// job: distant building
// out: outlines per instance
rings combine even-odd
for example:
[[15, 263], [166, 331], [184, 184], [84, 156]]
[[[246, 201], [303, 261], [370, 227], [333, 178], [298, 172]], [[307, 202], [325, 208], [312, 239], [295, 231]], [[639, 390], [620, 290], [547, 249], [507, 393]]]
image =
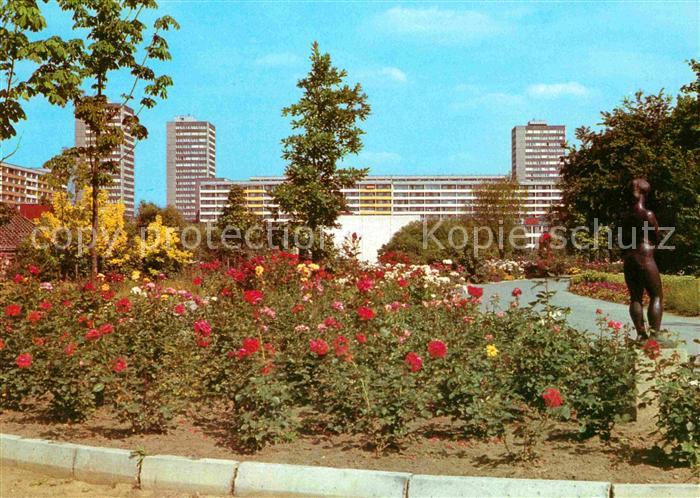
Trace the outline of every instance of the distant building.
[[15, 206], [21, 204], [40, 204], [45, 201], [50, 203], [50, 198], [53, 191], [47, 182], [45, 176], [48, 170], [39, 168], [29, 168], [2, 162], [0, 165], [0, 202]]
[[196, 188], [198, 179], [216, 178], [216, 131], [214, 125], [206, 121], [199, 121], [190, 116], [179, 116], [167, 123], [167, 203], [176, 207], [186, 220], [193, 221], [197, 219]]
[[[134, 195], [135, 189], [134, 174], [135, 156], [134, 152], [135, 146], [135, 138], [129, 133], [125, 131], [125, 141], [106, 159], [118, 163], [118, 169], [113, 176], [111, 184], [104, 189], [108, 192], [108, 201], [114, 203], [123, 203], [125, 207], [125, 215], [134, 217]], [[75, 119], [75, 143], [79, 148], [94, 144], [94, 134], [83, 121]], [[110, 123], [113, 127], [121, 127], [124, 119], [130, 116], [134, 116], [134, 111], [128, 105], [110, 104], [111, 108], [117, 110]]]
[[520, 183], [531, 181], [558, 181], [563, 157], [565, 153], [566, 132], [564, 125], [549, 125], [544, 121], [530, 121], [526, 126], [517, 126], [512, 129], [512, 177]]
[[[368, 176], [353, 188], [343, 189], [348, 205], [347, 215], [374, 216], [410, 216], [417, 219], [444, 218], [469, 215], [469, 204], [475, 200], [475, 187], [486, 183], [504, 180], [506, 176], [498, 175], [484, 176], [428, 175], [422, 176]], [[267, 177], [254, 177], [247, 181], [235, 181], [218, 178], [197, 180], [196, 206], [199, 222], [215, 222], [226, 204], [228, 194], [233, 184], [244, 188], [247, 207], [249, 211], [265, 219], [286, 220], [287, 216], [279, 210], [270, 192], [285, 179], [281, 176]], [[561, 192], [553, 181], [532, 181], [521, 185], [524, 224], [532, 245], [546, 227], [545, 217], [550, 207], [561, 201]]]

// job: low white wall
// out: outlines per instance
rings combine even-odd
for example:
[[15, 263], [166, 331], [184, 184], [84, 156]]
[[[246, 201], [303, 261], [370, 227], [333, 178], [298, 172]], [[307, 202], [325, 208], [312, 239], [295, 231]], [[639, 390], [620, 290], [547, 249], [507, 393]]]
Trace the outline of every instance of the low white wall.
[[348, 215], [337, 218], [341, 228], [332, 230], [336, 245], [340, 246], [346, 236], [356, 233], [360, 238], [360, 259], [371, 262], [375, 262], [377, 258], [379, 249], [390, 240], [395, 233], [404, 226], [412, 222], [421, 220], [419, 216], [415, 215]]

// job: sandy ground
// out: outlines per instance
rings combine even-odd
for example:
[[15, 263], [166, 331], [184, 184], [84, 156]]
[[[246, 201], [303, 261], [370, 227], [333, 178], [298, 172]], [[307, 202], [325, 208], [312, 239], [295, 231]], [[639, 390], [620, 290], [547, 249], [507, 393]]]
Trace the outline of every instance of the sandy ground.
[[129, 484], [105, 485], [91, 484], [71, 479], [51, 477], [13, 466], [2, 465], [0, 469], [0, 497], [4, 498], [65, 497], [98, 497], [143, 498], [158, 497], [169, 498], [208, 497], [215, 498], [211, 495], [182, 494], [182, 493], [133, 489]]

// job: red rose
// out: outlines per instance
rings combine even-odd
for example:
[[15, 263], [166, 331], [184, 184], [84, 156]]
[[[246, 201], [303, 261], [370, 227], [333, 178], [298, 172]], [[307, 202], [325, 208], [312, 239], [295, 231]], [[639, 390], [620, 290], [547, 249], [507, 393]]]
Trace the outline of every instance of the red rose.
[[545, 243], [550, 241], [552, 237], [550, 233], [548, 232], [544, 232], [540, 237], [540, 241], [541, 243]]
[[3, 350], [5, 346], [5, 343], [3, 339], [0, 339], [0, 350]]
[[21, 306], [16, 304], [11, 304], [6, 306], [4, 310], [5, 316], [9, 317], [13, 317], [18, 316], [21, 312]]
[[274, 365], [271, 363], [266, 363], [268, 364], [264, 365], [261, 371], [262, 375], [269, 375], [273, 370], [274, 369]]
[[23, 353], [19, 355], [18, 355], [16, 359], [16, 365], [20, 368], [27, 368], [31, 365], [32, 361], [32, 355], [28, 353]]
[[304, 311], [304, 306], [302, 303], [298, 303], [294, 305], [291, 310], [294, 314]]
[[399, 278], [397, 282], [399, 286], [399, 287], [404, 288], [408, 286], [409, 284], [409, 283], [406, 279], [402, 278]]
[[335, 354], [337, 357], [341, 357], [346, 356], [349, 352], [349, 343], [348, 339], [344, 336], [340, 335], [341, 336], [337, 336], [333, 343]]
[[517, 287], [512, 290], [512, 296], [514, 297], [518, 297], [522, 295], [522, 290], [519, 288]]
[[263, 292], [259, 290], [248, 290], [244, 292], [244, 300], [248, 303], [252, 305], [256, 305], [260, 303], [263, 299]]
[[372, 309], [363, 306], [358, 309], [357, 312], [358, 315], [361, 320], [365, 321], [373, 319], [376, 315], [376, 314]]
[[119, 373], [125, 370], [127, 366], [126, 360], [122, 357], [118, 357], [113, 363], [113, 367], [112, 368], [115, 373]]
[[192, 282], [195, 286], [201, 286], [202, 284], [202, 278], [198, 276], [199, 277], [195, 277]]
[[180, 303], [174, 307], [174, 313], [178, 315], [180, 315], [184, 314], [186, 310], [184, 304]]
[[197, 341], [197, 345], [200, 347], [205, 348], [209, 346], [211, 342], [208, 338], [200, 337]]
[[211, 333], [211, 327], [209, 323], [205, 320], [200, 320], [195, 322], [193, 326], [195, 333], [203, 337], [208, 337]]
[[246, 276], [245, 272], [235, 268], [231, 268], [225, 273], [229, 276], [235, 281], [238, 282], [242, 282], [245, 280]]
[[64, 353], [69, 357], [73, 355], [77, 348], [77, 345], [74, 343], [70, 343], [64, 347]]
[[102, 324], [99, 328], [100, 335], [108, 335], [114, 332], [114, 327], [113, 325], [109, 323], [104, 323], [106, 324]]
[[243, 341], [243, 349], [250, 355], [256, 353], [260, 348], [260, 341], [256, 338], [245, 338]]
[[130, 312], [132, 308], [132, 304], [129, 298], [125, 297], [117, 301], [115, 305], [118, 312], [122, 313], [126, 313]]
[[52, 303], [46, 300], [43, 300], [39, 305], [40, 308], [45, 311], [50, 311], [52, 308]]
[[447, 346], [443, 341], [439, 340], [432, 340], [428, 345], [428, 351], [430, 356], [434, 358], [444, 358], [447, 353]]
[[42, 316], [43, 316], [41, 312], [35, 310], [28, 313], [27, 317], [27, 321], [28, 321], [33, 324], [35, 324], [41, 320]]
[[642, 348], [647, 357], [653, 360], [659, 357], [661, 353], [659, 344], [656, 340], [652, 339], [648, 339], [644, 344]]
[[315, 353], [319, 356], [323, 356], [327, 354], [329, 350], [329, 344], [324, 340], [319, 338], [317, 339], [310, 339], [309, 344], [310, 350]]
[[19, 284], [23, 282], [24, 281], [24, 277], [20, 274], [16, 274], [13, 278], [13, 282], [16, 284]]
[[412, 372], [417, 372], [421, 370], [423, 362], [422, 358], [414, 352], [409, 352], [405, 358], [405, 362], [409, 367]]
[[367, 341], [365, 334], [359, 333], [355, 335], [355, 337], [358, 343], [363, 344], [365, 344]]
[[27, 271], [30, 273], [35, 276], [39, 275], [41, 272], [40, 268], [38, 266], [31, 264], [29, 266], [28, 264]]
[[89, 341], [94, 341], [99, 339], [100, 337], [100, 332], [96, 329], [90, 329], [84, 336], [85, 339]]
[[543, 398], [545, 405], [549, 408], [554, 408], [558, 407], [562, 405], [562, 401], [561, 394], [558, 389], [552, 388], [548, 388], [543, 391], [541, 397]]
[[113, 299], [116, 293], [115, 292], [111, 290], [106, 290], [108, 291], [103, 291], [101, 294], [103, 300], [107, 301], [111, 301], [111, 299]]
[[90, 282], [87, 282], [83, 287], [83, 291], [87, 292], [91, 291], [95, 291], [95, 289], [96, 289], [94, 284], [91, 280]]
[[370, 279], [365, 277], [359, 280], [358, 280], [356, 285], [358, 290], [362, 293], [365, 293], [369, 291], [373, 288], [373, 281]]
[[483, 288], [470, 285], [469, 285], [467, 289], [469, 295], [475, 298], [481, 298], [483, 294]]

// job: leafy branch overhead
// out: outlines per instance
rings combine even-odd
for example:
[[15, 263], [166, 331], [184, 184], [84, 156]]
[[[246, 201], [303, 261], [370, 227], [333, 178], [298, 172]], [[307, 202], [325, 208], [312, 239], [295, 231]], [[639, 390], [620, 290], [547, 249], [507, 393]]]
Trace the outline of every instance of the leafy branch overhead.
[[[96, 200], [101, 189], [111, 183], [113, 174], [118, 171], [120, 159], [116, 153], [122, 151], [122, 147], [134, 147], [127, 137], [133, 138], [133, 143], [148, 137], [148, 130], [139, 122], [139, 114], [145, 108], [154, 108], [158, 99], [167, 99], [167, 90], [173, 83], [171, 76], [157, 74], [149, 64], [153, 61], [166, 61], [171, 58], [168, 43], [161, 33], [180, 27], [172, 17], [164, 16], [156, 19], [150, 39], [146, 42], [147, 25], [139, 18], [147, 11], [159, 8], [156, 0], [57, 0], [60, 7], [71, 15], [74, 29], [87, 32], [85, 44], [76, 58], [75, 67], [82, 81], [89, 83], [90, 93], [73, 97], [76, 118], [81, 121], [92, 134], [86, 144], [67, 149], [46, 163], [56, 183], [65, 185], [69, 179], [75, 182], [77, 188], [90, 187], [93, 197], [92, 230], [97, 231], [99, 204]], [[121, 95], [121, 102], [109, 102], [106, 95], [114, 93], [112, 77], [127, 71], [133, 78], [133, 83]], [[137, 112], [122, 112], [121, 106], [131, 105], [138, 91], [141, 95]], [[93, 247], [91, 254], [93, 276], [98, 272], [97, 254]]]
[[[38, 95], [44, 96], [52, 105], [64, 106], [79, 94], [81, 79], [76, 63], [83, 48], [83, 42], [77, 39], [63, 40], [56, 36], [37, 39], [37, 35], [46, 28], [47, 24], [36, 0], [6, 0], [0, 3], [0, 79], [4, 82], [0, 87], [0, 143], [15, 136], [17, 132], [15, 125], [27, 117], [21, 104]], [[10, 155], [0, 155], [1, 161]]]

